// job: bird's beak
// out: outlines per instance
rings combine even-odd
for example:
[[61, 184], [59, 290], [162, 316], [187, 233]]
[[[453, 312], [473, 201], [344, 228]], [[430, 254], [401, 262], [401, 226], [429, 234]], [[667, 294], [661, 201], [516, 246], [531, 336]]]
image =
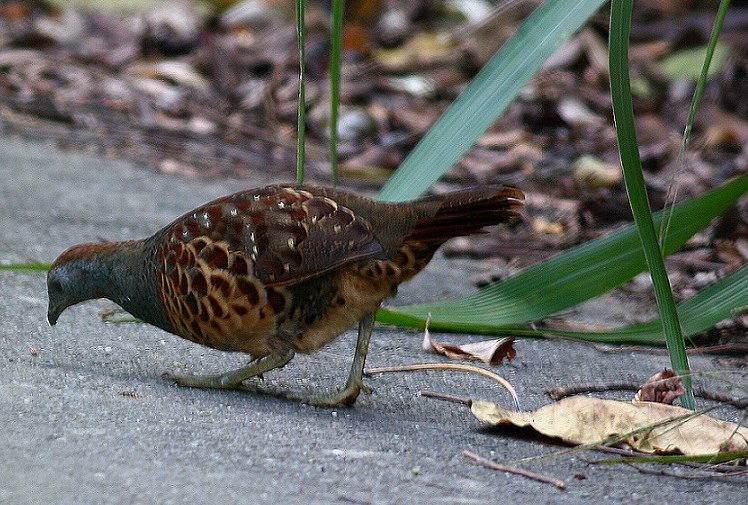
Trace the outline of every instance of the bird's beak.
[[55, 325], [58, 319], [64, 308], [59, 307], [55, 307], [50, 304], [47, 317], [48, 322], [51, 326]]

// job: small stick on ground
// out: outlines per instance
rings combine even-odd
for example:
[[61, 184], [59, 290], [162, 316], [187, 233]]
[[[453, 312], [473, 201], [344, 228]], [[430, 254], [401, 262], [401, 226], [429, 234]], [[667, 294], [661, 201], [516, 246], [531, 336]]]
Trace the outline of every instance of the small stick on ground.
[[424, 390], [419, 391], [419, 396], [438, 399], [455, 403], [459, 403], [471, 407], [473, 401], [471, 398], [452, 395], [444, 393], [433, 392]]
[[562, 387], [557, 387], [546, 390], [546, 392], [552, 400], [557, 401], [566, 397], [584, 393], [612, 391], [625, 391], [632, 390], [637, 391], [641, 386], [629, 381], [628, 383], [624, 383], [590, 384], [585, 385], [585, 384]]
[[691, 480], [700, 480], [724, 482], [735, 482], [734, 478], [741, 477], [748, 474], [748, 470], [739, 470], [728, 473], [724, 473], [720, 475], [702, 475], [689, 473], [687, 474], [681, 474], [661, 469], [654, 469], [644, 468], [638, 465], [631, 463], [628, 464], [639, 472], [639, 473], [651, 475], [665, 476]]
[[[716, 354], [744, 356], [748, 351], [748, 344], [744, 343], [729, 343], [710, 346], [698, 347], [686, 349], [687, 355], [706, 354]], [[649, 354], [667, 354], [668, 350], [661, 348], [657, 348], [646, 346], [625, 346], [617, 347], [601, 344], [591, 344], [591, 346], [600, 352], [607, 353], [612, 353], [645, 352]]]
[[485, 458], [481, 457], [470, 451], [466, 450], [462, 454], [485, 467], [495, 470], [511, 473], [541, 482], [553, 485], [559, 489], [564, 490], [567, 488], [566, 483], [560, 480], [540, 474], [515, 467], [508, 466], [493, 462]]
[[594, 449], [601, 452], [614, 454], [627, 457], [646, 457], [652, 454], [634, 450], [635, 449], [630, 448], [624, 448], [608, 446], [599, 446]]
[[[560, 387], [548, 389], [547, 393], [552, 400], [557, 401], [565, 397], [583, 393], [613, 391], [638, 391], [642, 385], [632, 382], [625, 383], [611, 383], [595, 385], [578, 385], [566, 387]], [[748, 407], [748, 397], [740, 398], [736, 399], [732, 397], [697, 387], [698, 388], [694, 388], [694, 393], [697, 397], [732, 405], [740, 409]]]

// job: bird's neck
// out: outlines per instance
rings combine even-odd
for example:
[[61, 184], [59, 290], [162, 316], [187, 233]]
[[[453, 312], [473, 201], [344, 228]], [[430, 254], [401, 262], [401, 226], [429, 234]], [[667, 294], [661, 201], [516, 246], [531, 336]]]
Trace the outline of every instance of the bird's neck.
[[164, 323], [156, 288], [155, 261], [152, 248], [147, 240], [134, 240], [130, 241], [93, 244], [87, 244], [85, 250], [78, 252], [79, 257], [85, 261], [89, 288], [91, 289], [90, 298], [103, 297], [115, 302], [131, 314], [150, 323], [163, 328]]

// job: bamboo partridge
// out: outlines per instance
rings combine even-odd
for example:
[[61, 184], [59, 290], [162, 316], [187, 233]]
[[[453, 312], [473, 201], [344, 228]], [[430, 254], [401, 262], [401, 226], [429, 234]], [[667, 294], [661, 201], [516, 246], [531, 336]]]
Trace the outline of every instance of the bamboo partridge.
[[66, 307], [91, 299], [106, 297], [140, 319], [179, 336], [216, 349], [248, 353], [254, 359], [243, 368], [217, 376], [176, 378], [179, 385], [233, 389], [245, 380], [286, 364], [297, 352], [306, 353], [319, 349], [359, 321], [359, 334], [352, 366], [345, 388], [334, 394], [310, 400], [317, 405], [353, 404], [362, 388], [362, 371], [376, 311], [384, 299], [395, 294], [397, 286], [422, 270], [442, 243], [453, 237], [477, 233], [484, 227], [508, 221], [522, 204], [523, 192], [509, 186], [489, 186], [397, 204], [378, 202], [338, 189], [309, 186], [276, 186], [248, 190], [218, 199], [189, 212], [146, 239], [113, 243], [82, 244], [72, 247], [59, 256], [48, 273], [48, 320], [53, 326]]

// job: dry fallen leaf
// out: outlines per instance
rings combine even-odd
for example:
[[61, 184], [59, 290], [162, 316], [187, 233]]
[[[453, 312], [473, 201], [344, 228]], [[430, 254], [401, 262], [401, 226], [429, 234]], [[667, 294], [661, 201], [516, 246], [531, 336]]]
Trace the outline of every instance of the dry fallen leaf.
[[427, 319], [422, 346], [425, 351], [432, 352], [454, 359], [459, 359], [481, 361], [487, 364], [494, 366], [501, 364], [505, 358], [510, 362], [516, 357], [516, 351], [513, 346], [514, 338], [508, 337], [460, 345], [449, 343], [440, 343], [433, 340], [428, 329], [428, 325], [430, 321], [430, 314]]
[[542, 217], [538, 217], [533, 220], [531, 225], [533, 230], [534, 231], [539, 234], [558, 235], [562, 235], [565, 231], [562, 223], [556, 222], [551, 222]]
[[659, 403], [645, 402], [632, 403], [579, 396], [574, 396], [540, 408], [535, 411], [520, 413], [507, 410], [493, 403], [484, 401], [472, 401], [471, 410], [478, 419], [494, 425], [511, 425], [519, 427], [529, 427], [546, 436], [555, 437], [574, 444], [599, 444], [613, 437], [627, 435], [623, 441], [639, 451], [650, 453], [681, 453], [687, 455], [699, 455], [748, 450], [748, 429], [679, 407]]
[[574, 180], [579, 184], [594, 189], [614, 187], [622, 181], [622, 173], [619, 165], [611, 163], [607, 163], [591, 155], [583, 155], [576, 160], [573, 165], [574, 175]]
[[163, 81], [170, 83], [174, 83], [203, 92], [208, 92], [210, 89], [210, 83], [195, 67], [184, 61], [169, 60], [165, 61], [132, 64], [124, 70], [125, 75]]
[[649, 378], [636, 394], [633, 400], [635, 402], [654, 402], [672, 405], [671, 404], [686, 392], [681, 379], [676, 373], [667, 368]]
[[384, 68], [390, 71], [411, 71], [434, 65], [444, 65], [450, 58], [454, 59], [454, 41], [448, 34], [421, 32], [414, 35], [407, 41], [399, 47], [390, 49], [380, 48], [373, 52], [374, 59]]
[[560, 117], [568, 124], [572, 126], [598, 126], [605, 123], [605, 119], [601, 116], [595, 113], [582, 101], [574, 97], [564, 97], [559, 102], [557, 106], [557, 111]]

